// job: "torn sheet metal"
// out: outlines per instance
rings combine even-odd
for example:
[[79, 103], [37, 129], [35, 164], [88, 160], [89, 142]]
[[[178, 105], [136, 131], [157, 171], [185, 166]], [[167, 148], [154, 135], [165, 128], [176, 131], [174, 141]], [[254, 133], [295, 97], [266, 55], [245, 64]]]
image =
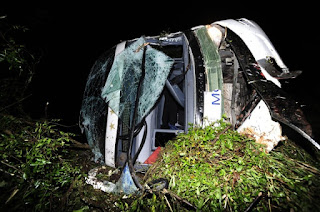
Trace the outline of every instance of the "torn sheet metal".
[[[219, 21], [207, 26], [200, 26], [184, 31], [161, 36], [143, 37], [125, 42], [113, 48], [97, 60], [89, 76], [85, 91], [80, 120], [82, 128], [85, 132], [90, 146], [95, 154], [95, 160], [104, 162], [110, 166], [119, 167], [125, 164], [127, 152], [132, 152], [133, 159], [138, 163], [143, 163], [159, 146], [163, 146], [179, 132], [187, 132], [190, 123], [194, 125], [205, 125], [209, 122], [219, 119], [225, 113], [235, 129], [245, 133], [251, 132], [258, 142], [267, 144], [267, 151], [271, 150], [277, 143], [283, 139], [280, 124], [285, 124], [302, 135], [316, 147], [320, 150], [320, 145], [311, 138], [312, 132], [310, 125], [304, 116], [298, 103], [281, 89], [280, 80], [294, 78], [301, 72], [290, 72], [283, 62], [268, 38], [259, 26], [255, 23], [246, 19]], [[141, 96], [139, 96], [138, 121], [130, 125], [133, 114], [133, 105], [136, 99], [136, 92], [142, 64], [146, 67], [146, 74]], [[127, 145], [128, 135], [133, 132], [133, 144]], [[145, 64], [143, 60], [143, 55], [141, 50], [145, 50]], [[120, 45], [123, 49], [120, 53], [116, 51]]]
[[[261, 28], [254, 22], [244, 18], [236, 20], [231, 19], [215, 22], [215, 24], [225, 27], [231, 30], [239, 36], [243, 41], [247, 47], [251, 52], [254, 58], [259, 64], [261, 66], [261, 70], [264, 75], [266, 79], [271, 81], [278, 86], [281, 87], [280, 83], [276, 76], [281, 74], [282, 72], [289, 73], [289, 70], [283, 62], [276, 50], [267, 36]], [[273, 58], [276, 64], [280, 67], [281, 71], [280, 73], [273, 73], [276, 69], [271, 69], [275, 66], [268, 66], [268, 72], [266, 69], [267, 67], [265, 62], [269, 58]], [[261, 60], [261, 64], [259, 63]]]
[[254, 59], [252, 54], [241, 38], [234, 33], [230, 29], [226, 39], [238, 57], [239, 63], [245, 74], [249, 84], [253, 87], [268, 106], [270, 113], [273, 118], [290, 127], [299, 133], [310, 142], [311, 142], [313, 146], [320, 150], [320, 145], [312, 139], [312, 130], [310, 125], [304, 115], [301, 109], [299, 104], [280, 88], [275, 84], [271, 81], [267, 80], [262, 73], [261, 68]]

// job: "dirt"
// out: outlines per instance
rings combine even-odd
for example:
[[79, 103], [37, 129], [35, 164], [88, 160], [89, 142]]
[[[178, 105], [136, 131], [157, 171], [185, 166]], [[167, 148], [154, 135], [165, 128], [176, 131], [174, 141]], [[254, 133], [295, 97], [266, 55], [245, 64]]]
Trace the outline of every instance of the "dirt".
[[[125, 203], [130, 204], [132, 201], [132, 199], [125, 196], [124, 197], [104, 192], [100, 190], [92, 188], [94, 187], [87, 184], [84, 177], [80, 178], [82, 179], [76, 181], [69, 192], [68, 197], [66, 204], [62, 211], [73, 211], [77, 210], [84, 211], [124, 211], [120, 208], [124, 207]], [[74, 154], [79, 160], [74, 160], [76, 165], [81, 166], [83, 173], [88, 173], [92, 169], [99, 166], [104, 168], [100, 168], [97, 174], [98, 179], [105, 180], [114, 183], [116, 183], [120, 177], [121, 172], [114, 172], [109, 178], [109, 170], [113, 171], [114, 169], [100, 164], [94, 163], [92, 159], [93, 157], [91, 150], [74, 150]]]

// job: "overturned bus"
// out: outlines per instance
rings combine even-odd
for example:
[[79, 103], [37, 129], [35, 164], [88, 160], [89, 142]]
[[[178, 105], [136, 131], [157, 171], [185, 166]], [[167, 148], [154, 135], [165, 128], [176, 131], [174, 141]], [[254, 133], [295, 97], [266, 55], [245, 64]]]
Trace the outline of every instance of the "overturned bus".
[[157, 148], [163, 146], [178, 133], [186, 132], [190, 124], [197, 125], [207, 125], [221, 118], [224, 113], [233, 128], [239, 131], [250, 132], [259, 141], [266, 144], [268, 152], [283, 138], [280, 123], [288, 126], [299, 133], [316, 148], [320, 149], [319, 145], [311, 138], [312, 130], [297, 102], [295, 101], [281, 89], [281, 80], [298, 77], [301, 71], [290, 71], [283, 62], [271, 42], [263, 31], [255, 22], [245, 19], [217, 21], [209, 25], [196, 27], [185, 31], [158, 36], [145, 36], [135, 39], [122, 42], [105, 52], [95, 63], [89, 75], [85, 91], [80, 114], [80, 124], [86, 135], [89, 144], [95, 156], [95, 161], [114, 167], [122, 167], [126, 163], [133, 165], [138, 163], [143, 164]]

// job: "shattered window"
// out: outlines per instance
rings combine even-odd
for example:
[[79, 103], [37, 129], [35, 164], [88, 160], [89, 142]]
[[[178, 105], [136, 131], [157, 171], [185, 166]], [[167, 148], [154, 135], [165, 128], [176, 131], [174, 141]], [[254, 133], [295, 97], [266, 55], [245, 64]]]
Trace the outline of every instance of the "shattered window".
[[95, 156], [95, 161], [103, 161], [103, 157], [102, 153], [104, 149], [105, 132], [107, 113], [107, 105], [105, 101], [101, 98], [101, 90], [104, 85], [113, 62], [114, 56], [115, 48], [113, 48], [103, 54], [94, 64], [88, 77], [87, 83], [86, 85], [80, 113], [80, 125], [82, 129], [85, 133], [89, 144]]
[[195, 33], [198, 39], [199, 43], [200, 44], [204, 62], [205, 67], [207, 75], [207, 79], [209, 88], [208, 91], [212, 91], [216, 89], [222, 90], [223, 76], [222, 77], [221, 61], [220, 56], [218, 52], [218, 49], [209, 36], [205, 27], [203, 27], [196, 30]]
[[[103, 154], [105, 146], [105, 134], [108, 111], [108, 105], [121, 119], [123, 124], [126, 124], [130, 129], [135, 126], [131, 126], [134, 110], [138, 85], [142, 74], [142, 67], [145, 67], [145, 76], [142, 85], [139, 100], [138, 112], [135, 125], [141, 122], [143, 118], [147, 115], [155, 104], [162, 92], [167, 78], [174, 62], [174, 60], [163, 53], [149, 46], [146, 42], [144, 38], [140, 38], [116, 56], [114, 56], [115, 52], [114, 48], [102, 55], [95, 63], [91, 70], [86, 86], [80, 114], [80, 122], [81, 128], [85, 131], [88, 142], [95, 156], [95, 161], [104, 162]], [[143, 64], [143, 57], [145, 53], [145, 63]]]
[[[142, 63], [144, 53], [143, 48], [146, 48], [145, 55], [145, 77], [143, 81], [139, 99], [138, 113], [135, 125], [141, 122], [142, 120], [150, 111], [159, 97], [162, 91], [169, 73], [173, 64], [174, 60], [169, 57], [160, 51], [148, 46], [144, 38], [140, 38], [128, 47], [122, 52], [116, 56], [108, 78], [102, 91], [102, 97], [109, 103], [109, 107], [124, 121], [128, 124], [131, 129], [130, 123], [132, 122], [136, 97], [139, 81], [142, 74]], [[120, 90], [120, 96], [118, 94]]]
[[[196, 30], [195, 29], [195, 34], [198, 40], [202, 54], [205, 68], [206, 72], [206, 77], [207, 83], [206, 91], [211, 91], [220, 90], [223, 94], [223, 77], [222, 72], [220, 55], [219, 55], [217, 46], [213, 42], [208, 34], [206, 27], [203, 27]], [[224, 112], [224, 108], [223, 104], [224, 100], [223, 95], [221, 97], [222, 100], [221, 103], [222, 104], [221, 109], [221, 114], [225, 113]]]

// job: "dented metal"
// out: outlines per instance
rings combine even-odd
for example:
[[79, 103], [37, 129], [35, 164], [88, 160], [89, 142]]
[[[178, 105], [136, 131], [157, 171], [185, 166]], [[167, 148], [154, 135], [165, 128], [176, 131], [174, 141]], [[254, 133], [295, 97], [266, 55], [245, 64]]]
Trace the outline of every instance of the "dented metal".
[[[290, 72], [261, 28], [255, 22], [245, 19], [219, 21], [205, 26], [200, 26], [184, 31], [161, 36], [143, 37], [143, 44], [131, 55], [140, 54], [142, 50], [152, 48], [165, 54], [169, 60], [173, 61], [171, 69], [166, 79], [156, 79], [161, 82], [161, 93], [154, 103], [145, 107], [149, 109], [138, 118], [138, 122], [129, 124], [124, 115], [120, 116], [114, 108], [122, 107], [122, 97], [127, 96], [125, 92], [131, 92], [128, 78], [125, 85], [127, 90], [122, 90], [121, 85], [114, 93], [118, 98], [105, 99], [101, 92], [109, 92], [110, 85], [105, 87], [106, 80], [110, 82], [110, 71], [114, 66], [117, 55], [135, 45], [136, 39], [120, 43], [97, 61], [88, 80], [80, 116], [80, 123], [96, 156], [96, 160], [113, 167], [123, 166], [129, 160], [127, 155], [132, 155], [134, 162], [143, 164], [158, 146], [162, 146], [179, 132], [187, 132], [189, 124], [200, 125], [205, 125], [221, 118], [224, 113], [234, 128], [243, 133], [250, 134], [260, 143], [266, 144], [266, 150], [271, 151], [283, 137], [280, 123], [288, 126], [299, 133], [315, 147], [320, 150], [319, 144], [313, 140], [311, 127], [304, 116], [299, 104], [281, 89], [281, 80], [297, 77], [301, 72], [297, 71]], [[163, 62], [154, 57], [155, 63], [160, 62], [151, 71], [157, 71]], [[116, 61], [121, 67], [129, 64], [124, 58]], [[131, 144], [127, 145], [129, 132], [133, 132], [134, 138]], [[148, 81], [143, 81], [147, 87]], [[135, 66], [138, 70], [141, 66]], [[124, 114], [127, 109], [123, 108]]]

